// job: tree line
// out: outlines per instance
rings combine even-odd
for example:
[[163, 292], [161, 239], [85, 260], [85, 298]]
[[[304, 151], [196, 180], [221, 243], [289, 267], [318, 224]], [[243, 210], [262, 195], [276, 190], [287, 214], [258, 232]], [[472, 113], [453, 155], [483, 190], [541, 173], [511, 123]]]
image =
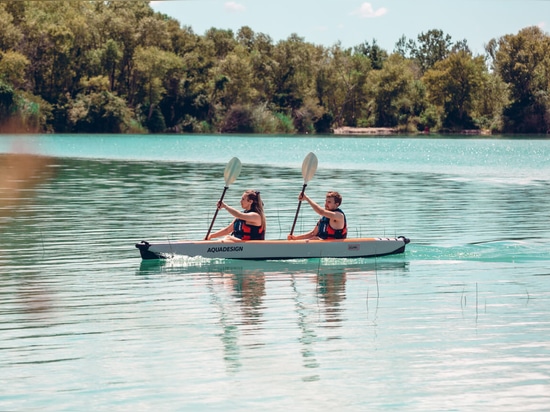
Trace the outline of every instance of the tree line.
[[399, 38], [392, 53], [382, 49], [374, 39], [347, 49], [338, 42], [329, 47], [308, 43], [296, 34], [276, 43], [267, 35], [245, 26], [237, 31], [212, 28], [200, 36], [167, 15], [155, 12], [146, 1], [2, 1], [0, 5], [0, 131], [68, 132], [75, 133], [329, 133], [337, 127], [389, 127], [403, 132], [485, 130], [495, 133], [547, 133], [550, 129], [550, 36], [537, 27], [532, 27], [488, 41], [484, 55], [473, 55], [466, 40], [455, 41], [437, 28], [420, 34], [416, 39]]

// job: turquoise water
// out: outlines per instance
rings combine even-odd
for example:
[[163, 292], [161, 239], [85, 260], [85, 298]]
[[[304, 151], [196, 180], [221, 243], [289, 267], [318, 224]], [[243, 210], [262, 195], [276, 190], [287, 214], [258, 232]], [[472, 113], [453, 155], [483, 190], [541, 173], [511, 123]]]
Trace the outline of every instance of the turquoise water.
[[[504, 411], [545, 411], [550, 402], [550, 139], [488, 139], [190, 136], [47, 136], [0, 136], [0, 154], [11, 151], [15, 140], [37, 153], [53, 156], [46, 180], [16, 192], [0, 213], [0, 410], [271, 410], [303, 410]], [[204, 237], [224, 186], [223, 168], [234, 155], [244, 163], [240, 176], [227, 191], [226, 201], [237, 207], [242, 191], [252, 187], [262, 191], [268, 219], [268, 238], [285, 238], [292, 224], [302, 183], [301, 162], [311, 150], [319, 158], [319, 167], [306, 192], [320, 202], [327, 190], [340, 190], [352, 236], [406, 236], [412, 239], [404, 255], [372, 259], [265, 262], [215, 261], [182, 258], [162, 263], [143, 263], [133, 245], [140, 240], [198, 239]], [[302, 207], [295, 232], [308, 231], [317, 219], [309, 207]], [[215, 229], [231, 222], [223, 210], [217, 217]]]

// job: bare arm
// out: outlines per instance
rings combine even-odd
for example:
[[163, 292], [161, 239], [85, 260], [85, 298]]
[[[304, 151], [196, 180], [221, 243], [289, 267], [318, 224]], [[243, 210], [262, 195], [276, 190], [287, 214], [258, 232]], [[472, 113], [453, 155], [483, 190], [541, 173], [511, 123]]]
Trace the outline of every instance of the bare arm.
[[233, 222], [224, 228], [219, 230], [216, 232], [209, 235], [207, 240], [210, 240], [216, 238], [225, 236], [230, 234], [233, 230]]
[[244, 213], [234, 208], [229, 206], [223, 202], [219, 202], [218, 208], [224, 208], [233, 216], [238, 219], [244, 220], [248, 225], [257, 226], [261, 226], [262, 222], [261, 217], [257, 212]]
[[325, 209], [312, 200], [305, 194], [300, 195], [301, 200], [306, 201], [312, 208], [316, 213], [322, 216], [326, 217], [330, 219], [330, 225], [335, 229], [342, 229], [345, 225], [344, 215], [342, 213]]
[[290, 233], [287, 237], [287, 240], [296, 240], [313, 239], [317, 238], [318, 230], [318, 223], [312, 230], [306, 233], [299, 235], [290, 235]]

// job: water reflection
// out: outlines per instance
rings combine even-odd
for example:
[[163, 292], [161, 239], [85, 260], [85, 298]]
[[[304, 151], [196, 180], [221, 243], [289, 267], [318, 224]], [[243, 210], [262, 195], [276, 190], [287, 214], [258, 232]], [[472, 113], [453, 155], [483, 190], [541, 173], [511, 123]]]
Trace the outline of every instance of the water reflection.
[[[224, 358], [228, 371], [235, 372], [242, 366], [241, 351], [246, 348], [256, 348], [264, 346], [264, 342], [258, 340], [261, 328], [264, 305], [263, 300], [265, 293], [265, 274], [259, 270], [244, 270], [244, 271], [221, 272], [220, 280], [234, 301], [240, 309], [240, 314], [233, 314], [233, 318], [228, 317], [229, 311], [225, 310], [221, 312], [220, 323], [223, 330], [221, 337], [224, 349]], [[228, 306], [233, 307], [230, 303]]]
[[343, 269], [322, 273], [317, 273], [317, 293], [325, 308], [325, 320], [328, 324], [327, 327], [336, 327], [340, 326], [342, 310], [341, 302], [346, 298], [345, 288], [346, 280], [346, 271]]
[[[300, 333], [299, 341], [302, 346], [301, 350], [301, 354], [303, 361], [303, 365], [306, 370], [320, 367], [315, 351], [315, 345], [318, 340], [318, 336], [315, 327], [316, 321], [314, 317], [315, 313], [309, 307], [307, 303], [307, 297], [303, 295], [297, 281], [296, 276], [294, 273], [291, 277], [291, 283], [293, 292], [295, 308], [295, 312], [297, 316], [297, 323]], [[314, 374], [301, 378], [305, 381], [314, 381], [319, 380], [319, 374]]]
[[[228, 373], [238, 373], [250, 359], [261, 355], [248, 352], [265, 348], [275, 340], [281, 340], [292, 347], [292, 341], [298, 341], [304, 375], [301, 379], [305, 381], [320, 381], [320, 375], [315, 371], [322, 367], [320, 360], [328, 342], [345, 339], [342, 334], [346, 312], [347, 289], [350, 277], [358, 286], [371, 288], [364, 291], [369, 312], [369, 301], [377, 300], [376, 277], [380, 274], [402, 274], [409, 269], [405, 260], [363, 259], [350, 260], [340, 259], [320, 259], [285, 261], [262, 261], [208, 260], [200, 258], [177, 258], [172, 260], [142, 261], [136, 273], [140, 277], [160, 276], [165, 275], [191, 277], [193, 284], [200, 288], [205, 286], [215, 315], [214, 321], [219, 327], [219, 337], [223, 350], [223, 359]], [[265, 332], [271, 330], [276, 322], [294, 324], [296, 328], [280, 331], [280, 335], [267, 340]]]
[[[13, 146], [13, 153], [0, 155], [0, 233], [4, 234], [9, 226], [13, 233], [25, 232], [26, 226], [19, 217], [28, 212], [28, 205], [33, 202], [36, 190], [53, 176], [53, 159], [46, 157], [24, 152], [24, 148]], [[22, 277], [17, 279], [17, 301], [22, 307], [24, 313], [38, 314], [49, 311], [52, 306], [52, 301], [50, 293], [40, 282], [35, 280], [36, 274], [23, 273]], [[0, 251], [0, 266], [6, 265]]]
[[[250, 270], [238, 273], [224, 274], [227, 286], [231, 289], [233, 296], [240, 305], [242, 309], [243, 318], [242, 323], [249, 326], [258, 326], [261, 322], [263, 306], [263, 299], [265, 295], [265, 273], [260, 270]], [[244, 333], [254, 333], [255, 328], [251, 329], [246, 329]]]
[[217, 285], [219, 278], [208, 276], [208, 289], [210, 296], [211, 303], [215, 306], [219, 314], [219, 318], [218, 322], [221, 328], [221, 332], [219, 335], [222, 345], [227, 371], [233, 373], [239, 371], [242, 365], [241, 354], [241, 348], [239, 342], [239, 330], [237, 321], [231, 312], [231, 305], [227, 304], [223, 298], [223, 294], [217, 291]]
[[51, 158], [28, 153], [10, 153], [8, 154], [0, 155], [0, 227], [7, 223], [7, 218], [14, 216], [22, 207], [25, 203], [31, 201], [33, 197], [33, 191], [42, 183], [48, 180], [52, 175], [53, 167], [52, 169], [53, 161]]
[[35, 273], [29, 273], [26, 277], [21, 279], [18, 283], [17, 288], [17, 301], [21, 306], [21, 311], [31, 316], [35, 320], [41, 319], [51, 311], [54, 306], [53, 295], [39, 274]]

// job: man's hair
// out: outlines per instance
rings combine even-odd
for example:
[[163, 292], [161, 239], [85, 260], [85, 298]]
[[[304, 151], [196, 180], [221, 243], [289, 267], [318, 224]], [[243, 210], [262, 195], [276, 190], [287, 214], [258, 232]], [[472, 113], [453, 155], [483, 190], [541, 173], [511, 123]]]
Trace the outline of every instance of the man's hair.
[[326, 195], [326, 197], [332, 197], [339, 206], [342, 202], [342, 196], [336, 191], [328, 191]]

